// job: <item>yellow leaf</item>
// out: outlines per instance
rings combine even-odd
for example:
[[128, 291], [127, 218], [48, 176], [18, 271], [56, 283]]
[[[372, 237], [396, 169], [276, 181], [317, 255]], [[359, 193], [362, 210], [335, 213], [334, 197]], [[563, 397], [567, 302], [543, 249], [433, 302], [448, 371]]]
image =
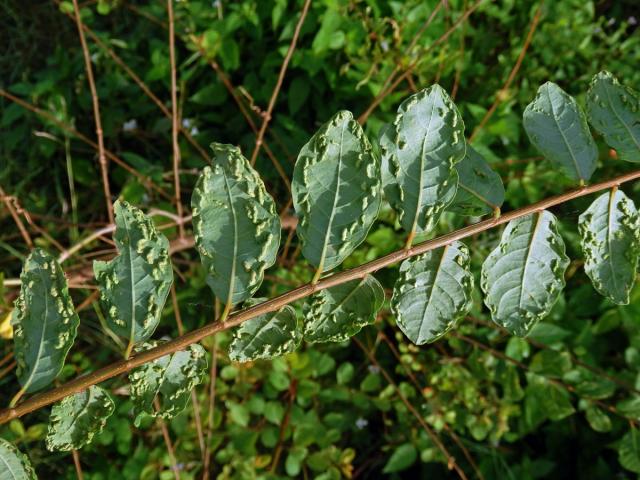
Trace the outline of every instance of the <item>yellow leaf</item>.
[[0, 338], [9, 340], [13, 338], [13, 329], [10, 322], [12, 312], [10, 311], [0, 323]]

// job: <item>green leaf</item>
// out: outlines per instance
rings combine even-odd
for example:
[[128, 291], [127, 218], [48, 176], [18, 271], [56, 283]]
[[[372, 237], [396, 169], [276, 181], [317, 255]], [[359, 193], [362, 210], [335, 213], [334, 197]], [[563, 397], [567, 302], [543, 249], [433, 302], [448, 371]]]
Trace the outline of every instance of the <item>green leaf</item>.
[[494, 213], [496, 209], [500, 208], [504, 201], [505, 192], [501, 177], [492, 169], [484, 158], [471, 146], [467, 144], [465, 158], [455, 166], [458, 174], [458, 188], [454, 200], [448, 210], [465, 215], [480, 216]]
[[573, 179], [582, 182], [586, 182], [595, 170], [598, 153], [597, 148], [589, 129], [585, 115], [574, 99], [565, 92], [555, 83], [547, 82], [539, 88], [535, 100], [526, 107], [523, 117], [523, 125], [532, 144], [548, 159], [562, 168]]
[[400, 105], [394, 122], [380, 131], [380, 147], [382, 155], [382, 169], [385, 196], [399, 216], [400, 223], [406, 231], [419, 234], [428, 232], [433, 229], [440, 215], [455, 196], [458, 181], [455, 165], [462, 160], [465, 154], [464, 124], [461, 115], [450, 97], [440, 86], [436, 84], [411, 96]]
[[610, 73], [606, 71], [602, 71], [593, 77], [587, 96], [586, 108], [590, 124], [604, 137], [607, 144], [616, 150], [620, 159], [631, 162], [640, 162], [640, 99], [637, 92], [619, 83], [617, 79]]
[[[229, 348], [229, 356], [232, 361], [239, 362], [246, 362], [261, 359], [271, 359], [295, 351], [300, 345], [302, 338], [302, 332], [299, 326], [295, 310], [290, 306], [285, 306], [277, 311], [257, 316], [243, 323], [235, 330]], [[261, 299], [249, 302], [249, 306], [260, 303]]]
[[559, 233], [555, 216], [546, 210], [538, 213], [512, 220], [504, 230], [499, 244], [486, 259], [482, 267], [481, 286], [485, 294], [485, 302], [495, 322], [516, 336], [526, 336], [534, 325], [549, 313], [565, 284], [564, 273], [569, 263], [569, 259], [565, 253], [565, 245]]
[[213, 167], [205, 167], [197, 182], [192, 198], [193, 225], [196, 245], [207, 274], [207, 282], [217, 297], [227, 304], [235, 304], [249, 298], [259, 287], [263, 279], [264, 271], [275, 262], [280, 238], [280, 222], [273, 199], [267, 192], [261, 178], [236, 146], [214, 143], [210, 146], [214, 150]]
[[631, 428], [624, 436], [618, 445], [618, 459], [621, 465], [626, 469], [636, 473], [640, 474], [640, 432], [635, 428]]
[[81, 448], [90, 443], [95, 435], [100, 433], [103, 429], [107, 420], [112, 414], [114, 410], [114, 404], [108, 393], [100, 387], [94, 385], [81, 392], [66, 397], [52, 407], [46, 440], [47, 449], [51, 451], [69, 451]]
[[385, 465], [382, 473], [392, 473], [401, 471], [407, 469], [416, 461], [418, 456], [417, 451], [414, 445], [410, 443], [406, 443], [397, 447], [394, 451]]
[[26, 258], [21, 275], [21, 291], [16, 301], [11, 322], [14, 330], [15, 356], [18, 368], [17, 373], [23, 392], [31, 393], [46, 387], [54, 380], [62, 368], [67, 354], [75, 339], [79, 321], [69, 294], [66, 279], [60, 266], [54, 258], [41, 249], [36, 249]]
[[628, 304], [630, 292], [634, 284], [640, 251], [640, 223], [637, 210], [633, 202], [621, 191], [617, 189], [600, 195], [579, 218], [579, 228], [582, 248], [585, 258], [585, 270], [597, 291], [617, 304]]
[[108, 327], [118, 335], [128, 340], [128, 352], [138, 343], [146, 340], [153, 334], [160, 320], [163, 308], [173, 280], [173, 274], [169, 254], [169, 243], [166, 237], [157, 231], [151, 219], [140, 210], [124, 201], [116, 201], [114, 207], [116, 228], [114, 239], [119, 252], [118, 256], [108, 262], [94, 261], [93, 268], [100, 289], [101, 301], [106, 310]]
[[406, 260], [401, 264], [399, 277], [395, 285], [391, 305], [392, 311], [396, 317], [398, 326], [413, 343], [420, 345], [435, 341], [444, 335], [455, 326], [458, 321], [467, 314], [472, 304], [473, 276], [470, 270], [470, 261], [468, 248], [462, 243], [456, 241], [449, 245]]
[[292, 187], [293, 201], [299, 220], [297, 232], [302, 241], [302, 252], [306, 259], [322, 273], [337, 267], [365, 238], [378, 213], [381, 201], [380, 161], [373, 155], [371, 146], [361, 127], [348, 111], [340, 111], [324, 124], [302, 148], [295, 164]]
[[374, 323], [377, 313], [383, 304], [385, 296], [383, 288], [372, 275], [366, 275], [364, 278], [350, 281], [333, 287], [322, 290], [315, 294], [303, 306], [304, 319], [304, 337], [307, 342], [340, 342], [348, 339], [359, 331], [365, 326]]
[[27, 456], [19, 451], [14, 445], [0, 437], [0, 480], [37, 480], [36, 474]]
[[607, 414], [601, 409], [594, 405], [591, 405], [586, 409], [585, 416], [589, 424], [594, 431], [602, 433], [608, 432], [611, 430], [612, 426], [611, 420]]
[[[154, 417], [160, 417], [166, 419], [172, 418], [184, 409], [193, 388], [201, 382], [207, 366], [205, 351], [203, 347], [198, 344], [192, 344], [185, 349], [162, 357], [132, 370], [129, 375], [131, 386], [131, 398], [133, 402], [136, 416], [136, 425], [144, 412]], [[157, 346], [158, 342], [148, 342], [143, 344], [141, 350], [147, 350]], [[160, 409], [156, 410], [153, 402], [157, 397]]]

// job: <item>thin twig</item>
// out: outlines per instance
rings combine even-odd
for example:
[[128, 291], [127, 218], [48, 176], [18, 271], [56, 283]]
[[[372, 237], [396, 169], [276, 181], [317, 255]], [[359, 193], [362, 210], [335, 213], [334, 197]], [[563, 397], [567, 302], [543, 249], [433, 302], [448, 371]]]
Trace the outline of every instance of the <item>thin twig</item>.
[[[203, 462], [206, 450], [204, 436], [201, 419], [201, 410], [196, 390], [192, 388], [191, 395], [192, 402], [194, 409], [194, 416], [199, 446]], [[176, 323], [178, 329], [178, 333], [180, 336], [184, 334], [184, 328], [176, 292], [175, 285], [172, 285], [170, 290]]]
[[[216, 398], [217, 364], [217, 340], [214, 336], [212, 340], [211, 353], [211, 363], [209, 379], [209, 401], [207, 419], [206, 445], [203, 472], [203, 480], [208, 480], [211, 475], [211, 443], [214, 425], [214, 417]], [[216, 298], [215, 305], [215, 317], [220, 319], [220, 302]]]
[[5, 191], [0, 186], [0, 197], [5, 204], [16, 225], [28, 248], [32, 249], [34, 245], [30, 235], [23, 223], [18, 213], [12, 204], [13, 198], [6, 195]]
[[[172, 113], [131, 68], [116, 54], [114, 50], [104, 43], [87, 25], [83, 24], [83, 29], [100, 48], [108, 54], [117, 65], [121, 67], [124, 71], [138, 86], [158, 107], [167, 118], [172, 118]], [[182, 134], [187, 140], [199, 153], [205, 161], [209, 161], [209, 156], [203, 148], [194, 138], [187, 129], [180, 124], [179, 129]], [[72, 20], [74, 15], [66, 13]], [[59, 5], [59, 0], [53, 0]]]
[[79, 454], [77, 450], [74, 449], [71, 451], [76, 471], [77, 480], [83, 480], [83, 473], [81, 465], [80, 460]]
[[[381, 329], [378, 334], [387, 345], [398, 362], [403, 368], [418, 392], [421, 392], [426, 401], [427, 400], [424, 394], [424, 390], [421, 386], [410, 368], [402, 360], [400, 354], [393, 343]], [[464, 445], [455, 432], [448, 424], [445, 420], [442, 424], [447, 433], [460, 449], [473, 469], [475, 474], [480, 480], [485, 480], [475, 461], [468, 450]]]
[[[63, 131], [72, 135], [93, 148], [97, 151], [99, 148], [98, 144], [93, 141], [86, 136], [70, 126], [61, 121], [52, 114], [29, 103], [20, 98], [13, 95], [5, 90], [0, 88], [0, 96], [8, 99], [14, 102], [20, 106], [40, 116], [55, 125]], [[148, 177], [142, 174], [128, 164], [106, 148], [104, 152], [106, 157], [120, 166], [128, 172], [140, 179], [144, 185], [154, 190], [163, 197], [167, 199], [171, 198]]]
[[[176, 211], [179, 218], [183, 218], [180, 186], [179, 168], [180, 166], [180, 150], [178, 138], [179, 128], [179, 119], [177, 95], [177, 78], [176, 65], [175, 42], [173, 0], [167, 0], [167, 4], [169, 27], [169, 43], [170, 59], [171, 81], [172, 122], [173, 167], [174, 177], [174, 191], [176, 207]], [[179, 238], [184, 238], [184, 227], [182, 223], [178, 223]]]
[[[174, 473], [175, 480], [180, 480], [180, 471], [177, 464], [174, 447], [165, 422], [162, 417], [158, 416], [157, 418], [157, 422], [161, 429], [162, 435], [163, 435], [170, 461], [171, 467]], [[160, 410], [160, 405], [157, 396], [154, 400], [154, 406], [157, 412]]]
[[114, 218], [113, 209], [108, 174], [108, 168], [105, 153], [104, 140], [100, 114], [99, 101], [95, 84], [90, 54], [88, 48], [84, 34], [83, 24], [80, 11], [77, 0], [73, 0], [75, 17], [84, 58], [86, 72], [92, 98], [96, 133], [98, 142], [98, 156], [102, 177], [103, 187], [109, 222], [114, 223]]
[[257, 136], [254, 149], [252, 153], [250, 163], [254, 166], [263, 141], [263, 138], [270, 120], [280, 90], [286, 73], [287, 68], [296, 46], [300, 32], [312, 0], [306, 0], [301, 13], [300, 17], [296, 26], [292, 40], [286, 55], [282, 64], [278, 78], [270, 99], [267, 110], [264, 116], [262, 124]]
[[401, 400], [409, 411], [418, 421], [433, 442], [442, 453], [447, 461], [448, 468], [455, 470], [459, 477], [464, 480], [467, 480], [466, 474], [457, 463], [456, 459], [451, 454], [438, 436], [426, 422], [422, 416], [409, 401], [402, 392], [388, 372], [381, 366], [375, 357], [356, 337], [351, 337], [374, 365], [378, 368], [387, 381], [394, 389]]
[[495, 100], [478, 125], [473, 131], [468, 141], [472, 142], [477, 135], [479, 131], [483, 128], [494, 113], [499, 104], [505, 100], [507, 92], [520, 68], [524, 58], [540, 20], [544, 2], [541, 1], [530, 24], [529, 30], [526, 38], [517, 60], [510, 73], [505, 83], [500, 90], [496, 93]]
[[472, 6], [459, 17], [456, 21], [440, 38], [435, 41], [419, 55], [407, 68], [403, 74], [398, 77], [387, 89], [380, 92], [374, 99], [368, 108], [362, 113], [358, 119], [359, 124], [364, 124], [368, 118], [384, 99], [397, 88], [399, 84], [410, 76], [417, 65], [425, 56], [429, 52], [442, 43], [447, 40], [450, 35], [477, 9], [484, 0], [477, 0]]
[[141, 352], [126, 360], [120, 360], [83, 376], [74, 379], [54, 389], [34, 396], [16, 406], [0, 411], [0, 424], [4, 423], [57, 401], [65, 397], [84, 390], [89, 387], [124, 373], [138, 366], [184, 349], [188, 346], [214, 334], [237, 326], [250, 319], [276, 310], [319, 291], [357, 279], [400, 261], [475, 235], [518, 218], [524, 217], [572, 200], [581, 197], [625, 183], [640, 179], [640, 170], [636, 170], [606, 181], [579, 188], [503, 214], [498, 218], [490, 218], [424, 242], [407, 249], [401, 249], [354, 268], [330, 275], [322, 279], [315, 285], [307, 284], [287, 292], [279, 296], [232, 314], [223, 321], [211, 323], [149, 350]]

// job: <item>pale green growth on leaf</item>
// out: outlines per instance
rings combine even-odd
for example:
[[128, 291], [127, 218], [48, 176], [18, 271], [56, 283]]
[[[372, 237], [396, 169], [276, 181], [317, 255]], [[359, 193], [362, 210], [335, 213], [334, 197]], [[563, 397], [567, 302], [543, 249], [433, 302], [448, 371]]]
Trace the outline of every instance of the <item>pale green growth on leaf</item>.
[[[229, 356], [232, 361], [239, 362], [247, 362], [262, 359], [269, 359], [281, 356], [294, 351], [299, 347], [302, 339], [302, 332], [298, 322], [296, 311], [290, 306], [286, 305], [275, 312], [270, 312], [247, 320], [235, 329], [229, 348]], [[248, 306], [260, 303], [265, 299], [252, 299]]]
[[17, 449], [12, 443], [0, 438], [0, 480], [37, 480], [37, 476], [28, 457]]
[[15, 354], [17, 365], [17, 375], [22, 387], [21, 392], [31, 393], [45, 388], [55, 379], [62, 368], [67, 354], [75, 340], [79, 319], [68, 291], [67, 281], [59, 264], [52, 256], [40, 249], [35, 249], [25, 261], [21, 276], [21, 291], [16, 300], [11, 322], [14, 330]]
[[378, 213], [381, 201], [380, 160], [374, 155], [369, 141], [349, 111], [340, 111], [324, 124], [302, 148], [295, 165], [292, 186], [293, 203], [299, 220], [297, 232], [302, 242], [302, 252], [306, 259], [321, 272], [329, 271], [339, 265], [365, 238]]
[[229, 306], [245, 300], [253, 295], [262, 282], [265, 269], [274, 264], [280, 240], [280, 221], [273, 199], [267, 192], [261, 178], [236, 146], [214, 143], [210, 146], [214, 152], [212, 167], [205, 167], [198, 180], [191, 199], [195, 242], [207, 274], [207, 282], [215, 295]]
[[569, 263], [563, 240], [559, 233], [555, 216], [546, 210], [541, 212], [522, 217], [509, 222], [503, 233], [499, 244], [489, 255], [482, 266], [481, 287], [485, 294], [485, 302], [491, 313], [493, 321], [513, 334], [522, 337], [526, 336], [538, 321], [548, 315], [565, 285], [564, 275]]
[[462, 243], [456, 241], [449, 245], [408, 259], [401, 264], [399, 277], [395, 285], [391, 305], [398, 326], [413, 343], [420, 345], [438, 340], [456, 325], [468, 312], [472, 306], [473, 276], [470, 270], [469, 249]]
[[640, 162], [640, 96], [635, 90], [620, 84], [612, 74], [606, 71], [602, 71], [593, 77], [587, 96], [586, 108], [589, 121], [594, 128], [602, 135], [609, 146], [615, 149], [620, 159], [631, 162]]
[[114, 239], [119, 252], [118, 256], [108, 262], [94, 261], [93, 268], [100, 289], [101, 301], [104, 307], [109, 328], [118, 335], [128, 340], [127, 356], [135, 344], [145, 341], [153, 334], [160, 320], [165, 302], [173, 280], [173, 274], [169, 254], [169, 243], [166, 237], [157, 231], [151, 219], [140, 210], [124, 201], [116, 201], [114, 207], [116, 228]]
[[579, 218], [579, 229], [582, 240], [582, 248], [585, 258], [585, 270], [597, 291], [617, 304], [628, 304], [630, 292], [634, 284], [640, 251], [640, 222], [635, 204], [621, 191], [617, 189], [600, 195]]
[[394, 210], [398, 213], [401, 225], [410, 235], [430, 232], [449, 203], [454, 199], [458, 183], [458, 176], [454, 166], [464, 158], [466, 146], [463, 120], [457, 108], [445, 90], [436, 84], [411, 96], [400, 105], [394, 122], [381, 130], [379, 142], [382, 155], [382, 172], [385, 196]]
[[[129, 378], [131, 386], [131, 398], [134, 405], [135, 420], [136, 426], [140, 418], [144, 413], [170, 420], [184, 409], [194, 387], [201, 383], [207, 367], [206, 353], [203, 347], [198, 344], [192, 344], [184, 350], [165, 356], [136, 368], [129, 373]], [[138, 351], [143, 351], [158, 346], [159, 342], [151, 341], [144, 343]], [[155, 410], [154, 403], [155, 398], [159, 403], [159, 409]]]
[[114, 403], [107, 392], [99, 386], [94, 385], [81, 392], [66, 397], [59, 402], [53, 405], [50, 417], [46, 439], [47, 449], [51, 451], [68, 451], [80, 449], [91, 442], [94, 436], [102, 431], [108, 419], [114, 411]]
[[527, 106], [523, 115], [523, 125], [532, 144], [549, 160], [560, 167], [570, 177], [577, 181], [584, 183], [589, 180], [595, 169], [598, 156], [597, 148], [588, 126], [586, 116], [574, 99], [553, 82], [547, 82], [538, 89], [535, 99]]
[[348, 339], [360, 331], [362, 327], [374, 323], [378, 312], [382, 306], [385, 298], [384, 291], [379, 282], [371, 275], [367, 275], [363, 278], [354, 280], [322, 290], [312, 296], [303, 306], [304, 318], [304, 339], [310, 343], [323, 342], [340, 342]]
[[465, 215], [474, 216], [481, 216], [494, 213], [504, 203], [505, 192], [501, 177], [493, 170], [485, 159], [471, 146], [467, 144], [465, 156], [462, 161], [456, 164], [456, 168], [458, 175], [458, 188], [454, 200], [447, 210]]

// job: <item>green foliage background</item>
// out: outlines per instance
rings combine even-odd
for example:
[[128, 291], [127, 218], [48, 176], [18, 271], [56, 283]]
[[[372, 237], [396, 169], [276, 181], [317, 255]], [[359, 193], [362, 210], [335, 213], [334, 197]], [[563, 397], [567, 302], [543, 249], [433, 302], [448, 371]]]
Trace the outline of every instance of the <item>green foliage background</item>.
[[[512, 479], [557, 478], [635, 478], [640, 469], [640, 288], [636, 286], [630, 306], [616, 307], [595, 292], [583, 270], [576, 221], [593, 199], [584, 198], [554, 209], [573, 262], [568, 271], [567, 286], [550, 316], [526, 339], [511, 338], [492, 324], [477, 292], [473, 312], [454, 333], [425, 348], [412, 345], [399, 332], [386, 303], [378, 322], [344, 344], [309, 344], [279, 360], [236, 365], [227, 359], [228, 334], [206, 340], [205, 346], [217, 352], [212, 470], [217, 478], [450, 478], [446, 460], [400, 398], [406, 397], [449, 449], [470, 478], [477, 474], [467, 455], [485, 478]], [[419, 59], [410, 82], [403, 82], [368, 119], [364, 129], [372, 140], [411, 90], [437, 82], [455, 96], [469, 136], [499, 94], [502, 103], [472, 143], [502, 176], [507, 192], [504, 210], [515, 209], [573, 187], [541, 158], [526, 138], [520, 117], [539, 85], [550, 79], [583, 102], [591, 76], [605, 68], [634, 89], [640, 89], [640, 17], [635, 1], [565, 0], [544, 3], [538, 27], [511, 88], [500, 91], [523, 46], [539, 2], [486, 0], [443, 41], [439, 40], [473, 2], [448, 0], [410, 52], [408, 46], [436, 6], [437, 1], [316, 0], [308, 12], [265, 138], [290, 179], [297, 152], [320, 125], [341, 108], [362, 114], [393, 71]], [[268, 103], [303, 3], [289, 0], [261, 1], [184, 0], [175, 4], [182, 124], [203, 147], [214, 141], [239, 145], [249, 157], [256, 137], [219, 77], [200, 53], [192, 37], [200, 38], [207, 57], [225, 71], [257, 126]], [[107, 221], [96, 153], [48, 121], [0, 97], [0, 185], [48, 236], [28, 225], [38, 245], [54, 252], [87, 236]], [[0, 88], [35, 105], [93, 139], [93, 113], [76, 26], [64, 12], [73, 12], [72, 3], [0, 1]], [[106, 147], [172, 193], [171, 122], [104, 51], [88, 38], [98, 88]], [[163, 2], [101, 0], [83, 3], [83, 20], [170, 109], [170, 75], [166, 8]], [[106, 383], [116, 400], [116, 412], [95, 442], [80, 453], [85, 478], [174, 478], [159, 426], [151, 418], [134, 427], [124, 378]], [[0, 435], [28, 453], [41, 478], [76, 478], [73, 462], [67, 453], [49, 453], [44, 448], [47, 408], [0, 427]], [[175, 254], [177, 294], [185, 330], [192, 330], [214, 319], [214, 304], [194, 249]], [[91, 305], [82, 311], [79, 336], [60, 378], [61, 382], [118, 358], [117, 349], [101, 331], [99, 309]], [[183, 479], [203, 475], [192, 407], [168, 424]], [[404, 239], [390, 210], [386, 206], [365, 242], [342, 266], [352, 267], [402, 247]], [[272, 297], [310, 280], [313, 271], [297, 254], [295, 237], [284, 262], [271, 269], [257, 296]], [[175, 211], [171, 203], [111, 162], [111, 192], [141, 208]], [[6, 208], [0, 209], [0, 267], [4, 278], [16, 278], [28, 250]], [[64, 265], [69, 278], [90, 279], [90, 260], [114, 253], [110, 244], [95, 242]], [[256, 165], [281, 211], [291, 195], [263, 151]], [[181, 138], [185, 206], [203, 161], [195, 149]], [[634, 169], [616, 159], [599, 138], [600, 163], [593, 182]], [[497, 230], [469, 240], [475, 272], [497, 241]], [[0, 405], [6, 405], [18, 386], [13, 370], [0, 367]], [[175, 313], [169, 301], [157, 333], [177, 337]], [[470, 220], [447, 213], [436, 230], [442, 234], [465, 225]], [[0, 292], [0, 317], [8, 314], [18, 289], [7, 287]], [[196, 390], [206, 425], [209, 378]], [[385, 288], [391, 289], [398, 272], [396, 266], [376, 274]], [[76, 307], [93, 292], [89, 288], [73, 289]], [[0, 359], [12, 351], [12, 341], [0, 339]], [[623, 187], [638, 204], [640, 185]], [[77, 209], [71, 201], [70, 177], [77, 193]]]

